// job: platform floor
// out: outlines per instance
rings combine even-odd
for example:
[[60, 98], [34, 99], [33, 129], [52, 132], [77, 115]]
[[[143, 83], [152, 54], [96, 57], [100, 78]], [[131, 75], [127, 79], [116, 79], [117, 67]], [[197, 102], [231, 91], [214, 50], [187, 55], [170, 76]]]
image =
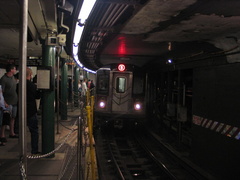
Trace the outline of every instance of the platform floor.
[[[57, 125], [57, 116], [55, 119], [55, 148], [59, 147], [61, 144], [61, 148], [56, 151], [53, 158], [27, 159], [27, 166], [26, 179], [31, 180], [81, 180], [79, 179], [86, 180], [97, 180], [98, 178], [97, 174], [98, 174], [95, 154], [91, 154], [88, 140], [88, 129], [86, 126], [84, 130], [85, 130], [81, 148], [81, 153], [82, 155], [80, 159], [81, 164], [80, 172], [77, 167], [79, 156], [77, 155], [78, 149], [77, 143], [78, 135], [78, 130], [73, 131], [72, 129], [78, 129], [77, 125], [73, 125], [80, 115], [80, 108], [68, 108], [67, 120], [63, 120], [59, 119], [59, 123]], [[0, 146], [0, 180], [11, 180], [24, 179], [20, 174], [19, 155], [20, 145], [18, 139], [13, 139], [7, 138], [7, 142], [6, 146]], [[155, 134], [169, 149], [180, 157], [184, 158], [191, 166], [195, 166], [188, 159], [188, 153], [187, 149], [181, 147], [179, 148], [176, 143], [176, 139], [170, 137], [168, 132], [161, 131], [159, 134], [159, 130], [155, 130]], [[27, 152], [30, 156], [30, 133], [27, 129]], [[39, 136], [40, 134], [39, 144], [40, 148], [39, 149], [41, 152], [41, 116], [39, 116]], [[215, 179], [198, 167], [195, 167], [201, 172], [206, 175], [207, 179]], [[91, 167], [92, 163], [91, 157], [95, 156], [94, 157], [94, 163], [93, 165], [95, 173], [92, 173]], [[6, 132], [8, 138], [9, 131]], [[69, 133], [72, 134], [66, 138]], [[95, 153], [95, 150], [93, 146], [93, 152]], [[57, 129], [59, 130], [57, 133]]]
[[[54, 153], [54, 157], [51, 158], [47, 157], [35, 159], [31, 159], [27, 158], [26, 179], [31, 180], [45, 180], [70, 179], [74, 180], [81, 179], [93, 179], [91, 173], [91, 169], [88, 167], [91, 162], [90, 156], [90, 149], [87, 141], [83, 149], [85, 155], [81, 159], [81, 168], [82, 166], [80, 173], [77, 169], [77, 144], [78, 132], [77, 130], [73, 131], [72, 129], [77, 129], [77, 125], [73, 125], [80, 115], [80, 108], [69, 108], [68, 111], [67, 120], [62, 120], [59, 117], [59, 123], [55, 122], [55, 148], [59, 147], [61, 144], [61, 148]], [[6, 146], [0, 146], [0, 180], [10, 180], [23, 179], [20, 174], [19, 155], [20, 146], [19, 139], [15, 139], [7, 138]], [[31, 148], [30, 147], [30, 133], [27, 128], [27, 154], [30, 155]], [[41, 118], [39, 115], [39, 149], [41, 152]], [[79, 174], [83, 174], [81, 178], [77, 178]], [[6, 134], [8, 138], [9, 132], [7, 129]], [[68, 138], [66, 136], [71, 133]]]

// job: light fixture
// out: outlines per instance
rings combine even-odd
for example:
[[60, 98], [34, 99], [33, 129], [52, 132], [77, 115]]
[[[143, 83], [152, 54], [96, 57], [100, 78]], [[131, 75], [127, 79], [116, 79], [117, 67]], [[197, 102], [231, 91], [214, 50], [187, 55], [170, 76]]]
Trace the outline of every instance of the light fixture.
[[125, 65], [123, 64], [119, 64], [118, 66], [118, 70], [121, 72], [125, 71], [126, 69]]
[[99, 102], [99, 107], [103, 109], [104, 107], [105, 109], [106, 103], [106, 102], [102, 100], [100, 101]]
[[[75, 61], [79, 66], [83, 68], [84, 67], [83, 66], [78, 58], [78, 51], [79, 47], [75, 45], [77, 45], [80, 42], [83, 30], [86, 20], [88, 17], [96, 1], [97, 0], [84, 0], [80, 11], [78, 16], [78, 20], [76, 21], [75, 32], [74, 30], [73, 45], [72, 47], [73, 57]], [[91, 70], [90, 70], [86, 68], [84, 68], [87, 71], [92, 72], [96, 72]]]
[[167, 62], [170, 64], [173, 62], [172, 59], [168, 59]]
[[77, 19], [79, 20], [77, 21], [79, 26], [82, 27], [86, 24], [85, 23], [81, 23], [81, 19]]
[[142, 108], [142, 104], [140, 102], [136, 102], [134, 105], [134, 109], [137, 111], [141, 110]]

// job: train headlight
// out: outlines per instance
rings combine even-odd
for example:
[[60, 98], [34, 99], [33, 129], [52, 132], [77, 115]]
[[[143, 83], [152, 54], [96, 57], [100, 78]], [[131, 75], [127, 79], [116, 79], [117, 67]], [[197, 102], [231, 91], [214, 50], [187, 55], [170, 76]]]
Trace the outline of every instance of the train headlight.
[[101, 100], [100, 102], [99, 100], [99, 107], [103, 109], [104, 108], [106, 107], [106, 102]]
[[134, 109], [137, 111], [138, 111], [142, 109], [142, 104], [138, 102], [137, 101], [134, 105]]

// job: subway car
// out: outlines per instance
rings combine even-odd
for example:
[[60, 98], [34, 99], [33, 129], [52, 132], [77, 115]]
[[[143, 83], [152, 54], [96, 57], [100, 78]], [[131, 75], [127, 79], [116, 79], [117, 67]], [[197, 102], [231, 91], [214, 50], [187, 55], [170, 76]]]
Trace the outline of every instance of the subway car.
[[116, 128], [121, 128], [125, 126], [132, 125], [142, 125], [144, 121], [146, 113], [145, 99], [146, 81], [146, 74], [141, 68], [131, 65], [119, 64], [115, 64], [107, 68], [101, 68], [96, 72], [96, 77], [95, 114], [95, 122], [98, 126], [103, 127], [113, 126]]

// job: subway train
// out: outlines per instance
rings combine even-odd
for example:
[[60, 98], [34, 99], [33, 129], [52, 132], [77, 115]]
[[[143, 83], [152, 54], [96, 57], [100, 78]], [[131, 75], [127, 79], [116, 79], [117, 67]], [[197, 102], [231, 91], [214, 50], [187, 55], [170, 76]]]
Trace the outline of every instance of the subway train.
[[[173, 135], [172, 145], [178, 145], [175, 151], [187, 147], [187, 152], [182, 156], [220, 179], [240, 179], [239, 169], [240, 129], [240, 95], [239, 91], [240, 87], [240, 19], [240, 0], [178, 0], [169, 1], [163, 0], [56, 0], [18, 1], [2, 0], [0, 8], [1, 19], [0, 24], [0, 69], [0, 76], [4, 74], [4, 68], [6, 64], [11, 63], [19, 66], [19, 71], [24, 74], [24, 66], [49, 67], [52, 71], [47, 68], [43, 70], [43, 74], [48, 76], [41, 81], [43, 85], [49, 84], [43, 93], [42, 110], [42, 151], [44, 155], [54, 149], [55, 124], [54, 99], [55, 81], [51, 80], [61, 76], [61, 101], [61, 107], [67, 113], [68, 107], [65, 79], [71, 74], [73, 94], [71, 101], [76, 103], [73, 108], [77, 107], [79, 98], [74, 95], [78, 93], [78, 82], [80, 77], [94, 79], [88, 74], [97, 72], [95, 112], [94, 116], [97, 124], [113, 124], [119, 127], [128, 122], [138, 125], [148, 114], [148, 119], [146, 123], [160, 133], [166, 132], [166, 141]], [[24, 112], [24, 96], [20, 92], [19, 101], [19, 113]], [[108, 66], [114, 62], [126, 63], [125, 70], [122, 64], [119, 71], [117, 64]], [[136, 104], [135, 108], [143, 108], [135, 111], [134, 106], [135, 102], [142, 102], [142, 106]], [[63, 121], [66, 119], [62, 110], [60, 114]], [[89, 14], [82, 16], [84, 11], [89, 9]], [[25, 77], [20, 76], [20, 82], [25, 82]], [[136, 77], [143, 82], [135, 83]], [[20, 116], [19, 123], [25, 117]], [[129, 75], [122, 75], [128, 71]], [[124, 89], [120, 86], [125, 83]], [[91, 2], [92, 6], [85, 4]], [[104, 70], [98, 68], [110, 68]]]
[[129, 124], [136, 125], [142, 124], [144, 120], [146, 112], [145, 102], [146, 74], [141, 70], [142, 69], [132, 65], [118, 64], [114, 64], [109, 68], [101, 68], [97, 71], [96, 76], [95, 113], [95, 122], [98, 126], [103, 127], [103, 126], [112, 125], [116, 128], [121, 128]]

